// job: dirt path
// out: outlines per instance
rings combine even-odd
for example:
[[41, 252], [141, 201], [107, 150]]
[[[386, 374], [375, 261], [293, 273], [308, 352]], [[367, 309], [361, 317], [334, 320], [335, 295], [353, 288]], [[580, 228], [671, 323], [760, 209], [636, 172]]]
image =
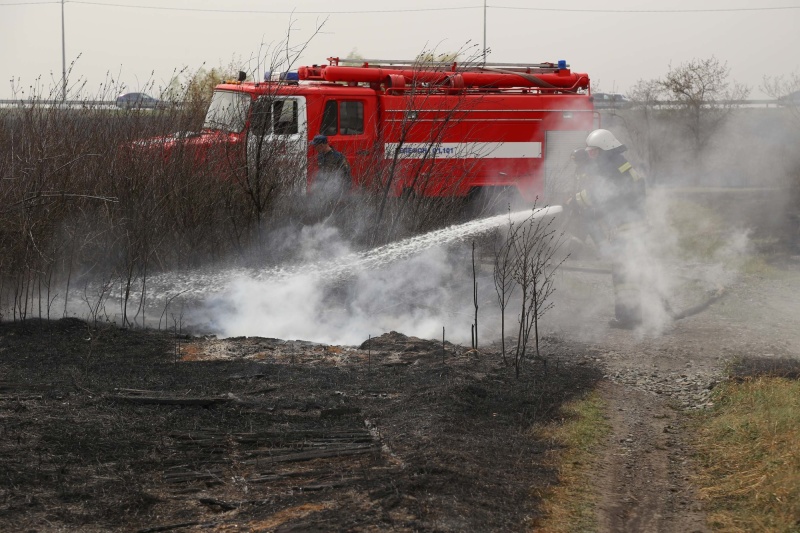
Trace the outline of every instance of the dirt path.
[[707, 531], [704, 511], [691, 484], [693, 453], [684, 428], [692, 411], [710, 406], [710, 390], [724, 375], [725, 365], [739, 357], [800, 358], [800, 334], [796, 325], [797, 307], [795, 296], [800, 288], [800, 264], [790, 261], [767, 273], [748, 276], [730, 285], [724, 298], [702, 313], [676, 322], [661, 335], [649, 337], [626, 331], [609, 330], [603, 325], [604, 316], [587, 322], [586, 336], [595, 338], [588, 342], [587, 363], [598, 364], [606, 371], [601, 391], [609, 407], [609, 420], [612, 430], [593, 480], [600, 498], [597, 516], [600, 531], [627, 532], [684, 532]]
[[599, 531], [632, 532], [659, 531], [690, 532], [706, 531], [705, 517], [688, 481], [691, 472], [690, 451], [681, 439], [679, 415], [663, 401], [648, 394], [623, 385], [605, 383], [602, 388], [604, 398], [609, 406], [612, 431], [601, 460], [602, 469], [595, 474], [597, 488], [601, 494], [598, 516]]

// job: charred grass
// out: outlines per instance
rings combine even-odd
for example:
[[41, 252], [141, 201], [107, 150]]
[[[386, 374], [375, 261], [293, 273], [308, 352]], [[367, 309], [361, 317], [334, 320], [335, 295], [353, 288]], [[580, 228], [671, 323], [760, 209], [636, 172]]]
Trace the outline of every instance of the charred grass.
[[714, 388], [714, 408], [699, 417], [696, 428], [701, 470], [697, 480], [701, 495], [709, 508], [709, 523], [713, 528], [723, 531], [797, 531], [800, 526], [800, 453], [797, 448], [800, 431], [800, 364], [794, 360], [746, 358], [737, 362], [731, 369], [731, 380]]
[[481, 353], [392, 333], [371, 340], [369, 347], [336, 347], [253, 338], [220, 340], [180, 337], [164, 332], [91, 327], [79, 319], [0, 324], [0, 530], [153, 531], [157, 528], [266, 530], [449, 531], [524, 530], [538, 524], [545, 513], [541, 500], [560, 480], [551, 457], [564, 443], [535, 429], [562, 421], [565, 404], [581, 398], [601, 377], [593, 368], [527, 363], [520, 379], [492, 352]]

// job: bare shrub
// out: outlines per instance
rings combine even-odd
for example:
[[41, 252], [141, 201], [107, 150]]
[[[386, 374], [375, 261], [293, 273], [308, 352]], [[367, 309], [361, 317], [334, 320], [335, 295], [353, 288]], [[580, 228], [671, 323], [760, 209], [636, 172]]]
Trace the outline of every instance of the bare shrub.
[[[35, 316], [50, 317], [53, 302], [60, 294], [67, 314], [70, 287], [82, 287], [87, 279], [114, 280], [123, 304], [120, 310], [123, 324], [132, 322], [127, 312], [136, 287], [141, 288], [152, 269], [179, 267], [227, 252], [207, 244], [228, 242], [220, 230], [226, 227], [209, 216], [223, 207], [225, 195], [208, 193], [221, 186], [219, 180], [206, 181], [207, 189], [198, 188], [198, 170], [185, 161], [140, 157], [135, 141], [165, 135], [177, 125], [183, 126], [197, 120], [178, 107], [150, 110], [122, 110], [91, 106], [91, 100], [106, 100], [120, 89], [110, 86], [80, 105], [64, 106], [54, 96], [29, 98], [21, 106], [2, 111], [0, 201], [1, 244], [0, 273], [2, 284], [0, 304], [14, 320]], [[139, 299], [133, 312], [136, 317], [142, 305]]]
[[517, 317], [518, 327], [513, 357], [517, 378], [520, 374], [520, 366], [528, 354], [529, 341], [533, 340], [535, 353], [534, 357], [541, 358], [539, 346], [539, 321], [554, 305], [550, 298], [554, 291], [555, 272], [567, 258], [557, 256], [563, 242], [563, 234], [554, 223], [555, 219], [551, 216], [544, 216], [534, 207], [533, 213], [517, 225], [510, 218], [505, 233], [505, 238], [495, 247], [494, 260], [494, 282], [501, 314], [501, 332], [503, 357], [506, 361], [505, 336], [505, 311], [514, 294], [518, 294], [519, 313]]

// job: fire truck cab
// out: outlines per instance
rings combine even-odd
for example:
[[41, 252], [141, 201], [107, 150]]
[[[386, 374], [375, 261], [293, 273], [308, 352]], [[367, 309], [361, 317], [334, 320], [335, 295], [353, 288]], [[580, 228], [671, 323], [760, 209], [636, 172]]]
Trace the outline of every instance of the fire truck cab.
[[297, 191], [307, 191], [316, 178], [316, 157], [309, 141], [317, 134], [327, 135], [331, 146], [345, 155], [350, 164], [354, 187], [375, 187], [395, 195], [411, 192], [427, 196], [465, 196], [485, 188], [515, 188], [528, 200], [543, 196], [566, 170], [571, 150], [583, 145], [586, 135], [596, 126], [588, 75], [571, 71], [565, 61], [537, 64], [500, 64], [473, 66], [359, 60], [354, 63], [329, 57], [327, 65], [300, 67], [296, 72], [268, 73], [262, 82], [231, 81], [216, 86], [202, 132], [194, 142], [202, 144], [219, 143], [244, 150], [248, 166], [252, 169], [264, 147], [279, 144], [286, 158], [302, 168], [295, 179]]

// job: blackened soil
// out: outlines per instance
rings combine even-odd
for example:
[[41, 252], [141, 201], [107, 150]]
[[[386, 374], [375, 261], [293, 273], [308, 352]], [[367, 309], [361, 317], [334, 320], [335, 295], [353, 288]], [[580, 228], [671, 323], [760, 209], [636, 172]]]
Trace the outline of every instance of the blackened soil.
[[[0, 324], [0, 531], [209, 531], [519, 531], [533, 528], [541, 514], [538, 495], [558, 481], [546, 458], [553, 443], [539, 441], [531, 427], [557, 417], [559, 405], [594, 387], [601, 376], [590, 367], [527, 362], [519, 379], [498, 353], [469, 351], [457, 346], [390, 333], [355, 348], [256, 338], [239, 339], [189, 338], [165, 332], [94, 328], [78, 320]], [[549, 352], [569, 349], [551, 345]]]

